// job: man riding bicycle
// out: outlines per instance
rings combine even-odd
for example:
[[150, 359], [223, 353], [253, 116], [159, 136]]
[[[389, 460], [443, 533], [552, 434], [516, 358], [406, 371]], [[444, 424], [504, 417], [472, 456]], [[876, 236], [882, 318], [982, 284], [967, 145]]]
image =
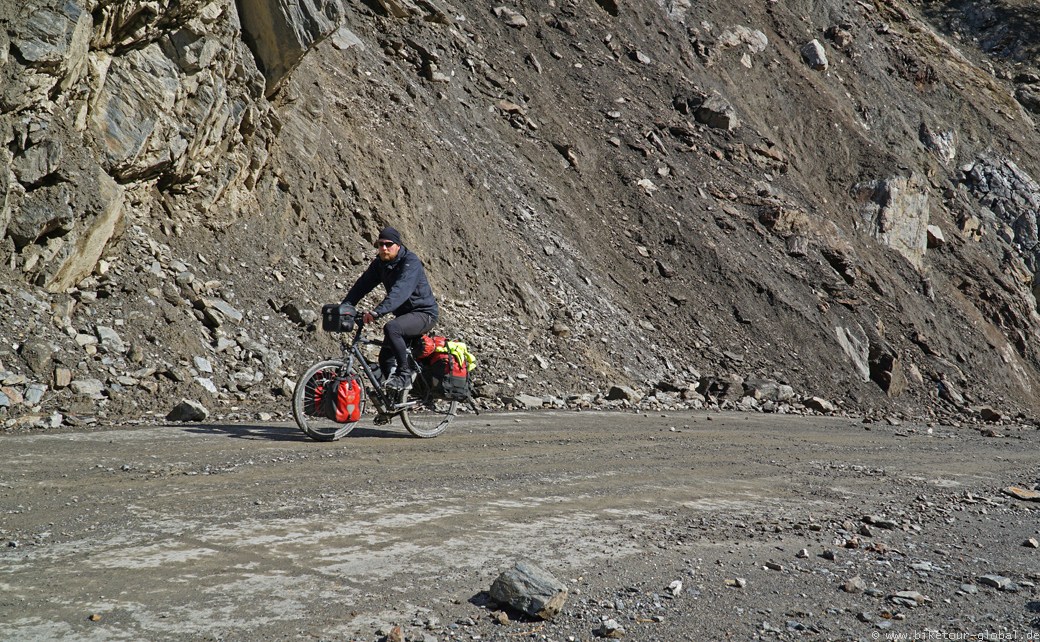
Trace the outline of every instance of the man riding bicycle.
[[[414, 376], [407, 358], [407, 341], [430, 331], [436, 323], [439, 310], [420, 258], [403, 245], [399, 232], [390, 226], [380, 230], [376, 244], [377, 256], [349, 290], [343, 302], [355, 306], [380, 283], [384, 286], [387, 295], [373, 310], [363, 313], [363, 320], [366, 325], [391, 312], [396, 317], [384, 325], [384, 341], [378, 357], [386, 387], [402, 391], [410, 389]], [[387, 379], [395, 362], [397, 371]]]

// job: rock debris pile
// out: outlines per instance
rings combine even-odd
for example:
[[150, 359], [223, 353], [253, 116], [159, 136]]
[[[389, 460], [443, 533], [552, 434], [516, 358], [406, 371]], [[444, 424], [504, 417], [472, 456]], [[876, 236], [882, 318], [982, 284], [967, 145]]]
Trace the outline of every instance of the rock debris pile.
[[312, 361], [336, 354], [336, 341], [314, 327], [321, 304], [339, 300], [370, 257], [374, 230], [393, 223], [425, 261], [443, 308], [440, 331], [466, 341], [479, 356], [479, 403], [486, 408], [736, 408], [759, 412], [845, 413], [872, 419], [1015, 425], [1033, 416], [1040, 369], [1035, 284], [1038, 262], [1038, 103], [1034, 14], [1008, 3], [974, 0], [969, 5], [1003, 11], [999, 35], [982, 10], [953, 15], [936, 2], [832, 2], [811, 13], [774, 3], [748, 8], [712, 3], [545, 2], [472, 8], [434, 1], [326, 2], [322, 9], [258, 0], [169, 4], [36, 1], [0, 9], [5, 31], [0, 46], [0, 365], [0, 418], [7, 430], [83, 425], [96, 421], [163, 421], [183, 399], [220, 418], [284, 418], [295, 377]]

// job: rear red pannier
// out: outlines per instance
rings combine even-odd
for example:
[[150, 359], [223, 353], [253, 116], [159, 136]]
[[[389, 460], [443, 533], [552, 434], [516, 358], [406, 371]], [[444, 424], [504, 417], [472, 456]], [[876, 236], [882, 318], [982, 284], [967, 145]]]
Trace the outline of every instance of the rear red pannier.
[[423, 362], [423, 374], [437, 396], [451, 400], [466, 400], [471, 398], [470, 385], [468, 373], [468, 363], [449, 352], [448, 340], [445, 336], [431, 335], [423, 335], [414, 349], [414, 356]]

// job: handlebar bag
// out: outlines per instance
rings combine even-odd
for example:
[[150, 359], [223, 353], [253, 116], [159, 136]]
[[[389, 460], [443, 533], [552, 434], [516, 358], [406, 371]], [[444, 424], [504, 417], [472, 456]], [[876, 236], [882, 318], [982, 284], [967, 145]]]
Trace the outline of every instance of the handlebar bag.
[[347, 303], [340, 303], [338, 304], [327, 304], [322, 306], [322, 329], [327, 332], [351, 332], [354, 328], [356, 310], [354, 306]]

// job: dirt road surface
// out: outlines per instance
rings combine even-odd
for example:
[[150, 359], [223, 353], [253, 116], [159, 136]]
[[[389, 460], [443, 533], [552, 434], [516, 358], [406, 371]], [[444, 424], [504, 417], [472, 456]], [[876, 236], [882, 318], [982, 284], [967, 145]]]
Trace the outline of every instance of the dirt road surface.
[[[904, 639], [930, 631], [973, 639], [1040, 639], [1040, 615], [1036, 504], [1009, 496], [1002, 489], [1037, 482], [1037, 430], [1004, 426], [989, 437], [969, 428], [868, 424], [848, 419], [715, 413], [653, 414], [546, 412], [462, 417], [437, 440], [415, 440], [398, 426], [359, 429], [338, 443], [316, 443], [288, 424], [182, 425], [0, 435], [0, 640], [379, 640], [399, 624], [408, 640], [590, 640], [610, 634], [634, 640], [773, 639]], [[521, 559], [533, 562], [569, 586], [565, 611], [548, 623], [500, 610], [486, 595], [495, 577]]]

